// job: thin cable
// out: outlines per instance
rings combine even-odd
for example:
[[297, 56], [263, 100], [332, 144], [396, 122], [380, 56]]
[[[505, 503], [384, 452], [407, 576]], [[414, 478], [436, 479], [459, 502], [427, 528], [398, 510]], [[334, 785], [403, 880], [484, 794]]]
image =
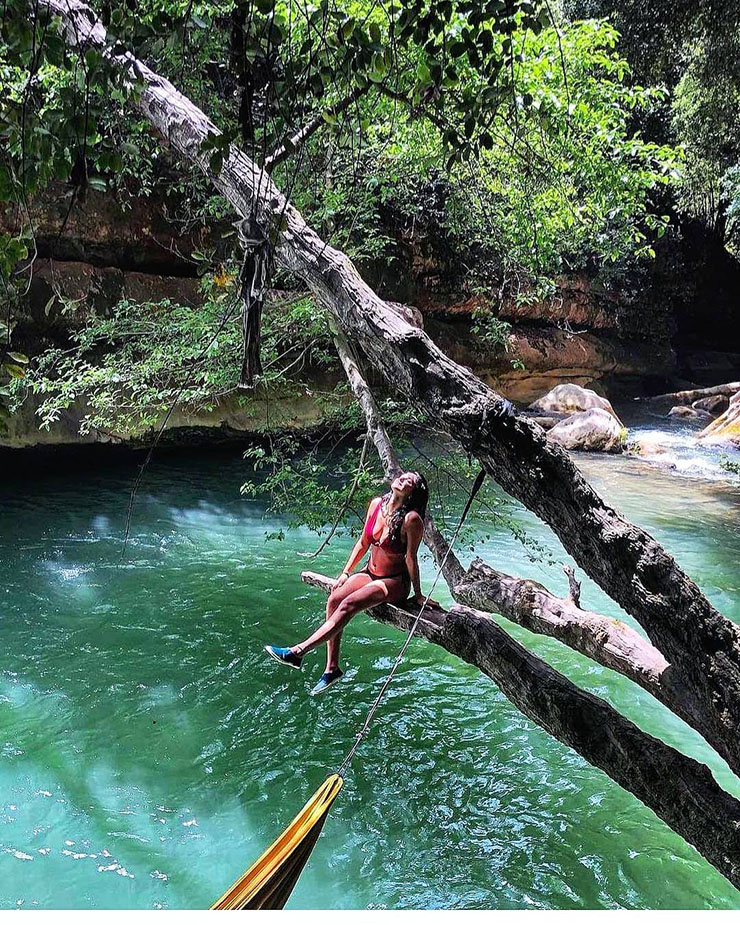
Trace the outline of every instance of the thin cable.
[[473, 501], [485, 477], [485, 473], [482, 469], [476, 479], [454, 534], [450, 542], [430, 588], [423, 603], [393, 664], [375, 700], [369, 709], [362, 727], [355, 737], [355, 741], [339, 767], [337, 772], [341, 777], [368, 731], [376, 712], [407, 649], [414, 635], [424, 611], [438, 582], [448, 558], [469, 511]]

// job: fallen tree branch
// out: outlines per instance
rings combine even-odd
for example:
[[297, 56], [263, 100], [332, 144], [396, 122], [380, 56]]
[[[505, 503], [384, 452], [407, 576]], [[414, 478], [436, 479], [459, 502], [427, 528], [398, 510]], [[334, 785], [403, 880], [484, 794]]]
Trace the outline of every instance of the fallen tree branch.
[[[265, 169], [270, 171], [283, 162], [299, 147], [303, 144], [320, 128], [326, 123], [323, 111], [321, 112], [265, 159], [264, 164]], [[356, 88], [342, 100], [325, 111], [332, 117], [340, 115], [367, 93], [373, 85], [369, 83], [366, 87]]]
[[690, 404], [695, 401], [705, 397], [710, 397], [718, 395], [722, 395], [731, 396], [740, 391], [740, 382], [733, 382], [715, 386], [690, 390], [686, 390], [652, 396], [639, 397], [634, 400], [645, 402], [653, 402], [668, 401], [677, 402], [681, 404]]
[[740, 635], [737, 627], [718, 612], [660, 544], [605, 503], [589, 485], [563, 449], [547, 441], [543, 430], [512, 413], [510, 405], [466, 368], [452, 361], [419, 329], [405, 322], [364, 282], [347, 256], [327, 245], [277, 189], [266, 172], [232, 144], [220, 170], [214, 172], [205, 142], [220, 131], [197, 106], [130, 53], [114, 51], [101, 22], [82, 0], [37, 0], [36, 9], [57, 14], [68, 42], [81, 51], [93, 47], [133, 85], [133, 76], [139, 78], [132, 102], [164, 136], [172, 148], [200, 166], [241, 217], [253, 214], [273, 243], [278, 263], [304, 280], [316, 298], [333, 315], [339, 328], [382, 374], [392, 390], [454, 438], [479, 461], [500, 486], [550, 525], [574, 559], [606, 592], [641, 623], [654, 643], [671, 663], [676, 685], [683, 686], [695, 725], [736, 771], [740, 769]]
[[624, 622], [582, 609], [568, 598], [558, 598], [536, 581], [509, 576], [476, 559], [451, 591], [456, 601], [484, 611], [498, 613], [535, 633], [550, 636], [599, 663], [623, 675], [638, 684], [679, 715], [685, 712], [681, 703], [676, 701], [672, 688], [663, 683], [669, 666], [663, 655], [642, 636]]
[[[691, 845], [736, 886], [740, 887], [740, 802], [720, 788], [708, 768], [641, 730], [601, 699], [580, 689], [557, 671], [515, 641], [487, 615], [467, 606], [455, 605], [448, 611], [435, 607], [424, 612], [416, 633], [483, 671], [519, 710], [639, 799]], [[408, 632], [416, 616], [416, 608], [384, 604], [367, 611], [375, 619]], [[329, 594], [334, 581], [317, 573], [303, 571], [301, 580]]]

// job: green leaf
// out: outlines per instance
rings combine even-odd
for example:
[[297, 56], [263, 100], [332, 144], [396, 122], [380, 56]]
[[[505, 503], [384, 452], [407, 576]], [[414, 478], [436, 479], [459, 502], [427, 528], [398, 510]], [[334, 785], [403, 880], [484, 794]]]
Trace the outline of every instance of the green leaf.
[[11, 378], [19, 379], [25, 377], [25, 370], [20, 366], [15, 364], [11, 364], [5, 363], [2, 367]]

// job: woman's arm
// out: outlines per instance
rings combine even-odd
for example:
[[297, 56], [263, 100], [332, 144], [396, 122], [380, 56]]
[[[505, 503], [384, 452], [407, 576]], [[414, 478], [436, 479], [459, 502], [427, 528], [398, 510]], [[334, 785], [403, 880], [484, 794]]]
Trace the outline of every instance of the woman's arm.
[[[415, 599], [419, 604], [423, 604], [425, 597], [421, 589], [418, 562], [418, 549], [423, 536], [423, 521], [417, 512], [410, 512], [406, 517], [404, 524], [405, 528], [407, 549], [406, 554], [406, 566], [411, 579]], [[437, 602], [430, 599], [429, 604], [438, 606]]]
[[375, 508], [371, 500], [360, 537], [355, 544], [348, 559], [346, 564], [339, 577], [335, 582], [334, 587], [339, 588], [347, 579], [357, 564], [361, 561], [370, 545], [366, 535], [366, 525], [371, 513]]

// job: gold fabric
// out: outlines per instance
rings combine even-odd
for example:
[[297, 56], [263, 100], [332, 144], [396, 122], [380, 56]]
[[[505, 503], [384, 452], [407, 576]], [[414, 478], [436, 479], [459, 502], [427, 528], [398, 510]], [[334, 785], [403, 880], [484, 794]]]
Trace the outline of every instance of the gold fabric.
[[337, 774], [331, 774], [285, 830], [267, 850], [212, 906], [213, 910], [264, 909], [282, 909], [290, 896], [318, 838], [330, 809], [342, 786], [344, 780]]

